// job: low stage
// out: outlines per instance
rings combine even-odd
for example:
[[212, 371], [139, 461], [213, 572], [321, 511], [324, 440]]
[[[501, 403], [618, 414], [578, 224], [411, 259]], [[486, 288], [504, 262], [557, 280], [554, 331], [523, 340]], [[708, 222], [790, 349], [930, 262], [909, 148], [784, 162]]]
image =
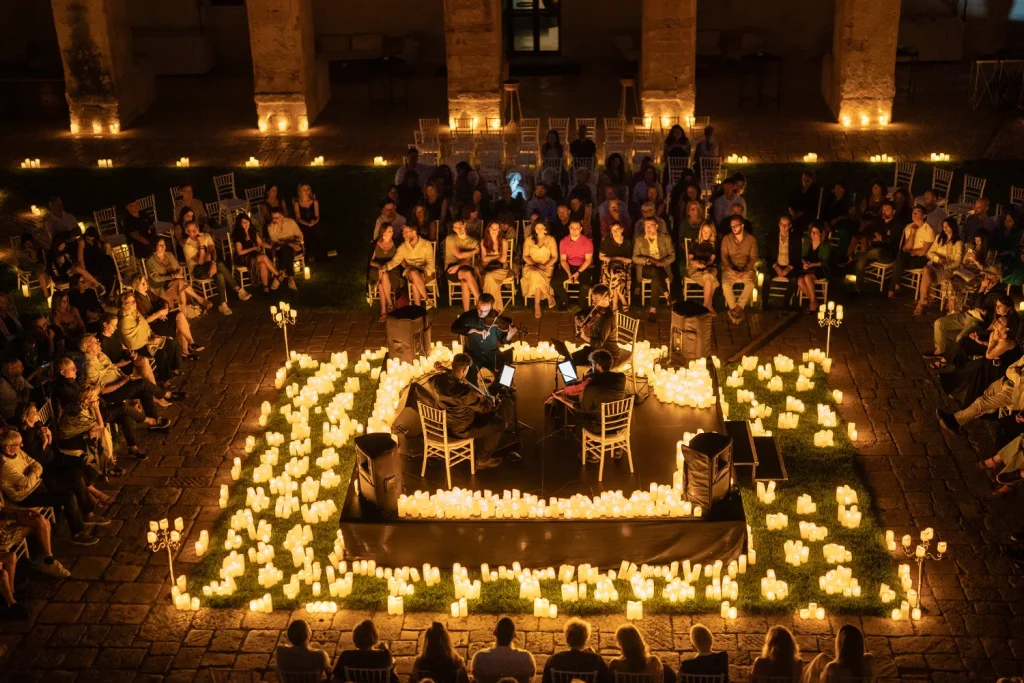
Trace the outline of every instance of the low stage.
[[[638, 563], [663, 563], [685, 559], [700, 562], [734, 559], [744, 550], [746, 523], [739, 493], [718, 502], [700, 518], [668, 518], [615, 520], [416, 520], [381, 514], [374, 506], [362, 503], [354, 486], [349, 486], [339, 523], [346, 540], [346, 553], [354, 559], [373, 559], [386, 566], [419, 565], [426, 562], [444, 567], [456, 562], [466, 565], [519, 563], [533, 567], [586, 562], [600, 566], [618, 565], [623, 559]], [[631, 474], [626, 459], [606, 459], [603, 483], [598, 481], [598, 464], [582, 465], [580, 443], [562, 432], [544, 439], [561, 425], [545, 408], [544, 399], [554, 387], [554, 362], [517, 364], [515, 382], [518, 419], [528, 427], [520, 427], [521, 459], [512, 459], [504, 452], [501, 466], [471, 474], [467, 462], [452, 468], [452, 487], [497, 491], [515, 489], [544, 498], [597, 495], [604, 491], [621, 491], [628, 497], [633, 490], [648, 490], [651, 484], [671, 484], [676, 467], [676, 444], [685, 431], [725, 431], [718, 407], [702, 410], [663, 404], [653, 397], [634, 408], [631, 445], [635, 472]], [[402, 461], [404, 493], [447, 488], [442, 460], [432, 458], [422, 478], [421, 442], [418, 437], [408, 443], [413, 456]]]

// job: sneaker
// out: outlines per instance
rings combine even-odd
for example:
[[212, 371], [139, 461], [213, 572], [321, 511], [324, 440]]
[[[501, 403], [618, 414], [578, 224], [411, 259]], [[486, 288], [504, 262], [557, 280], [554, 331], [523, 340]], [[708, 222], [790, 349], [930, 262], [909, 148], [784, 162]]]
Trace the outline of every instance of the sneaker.
[[86, 525], [101, 526], [105, 526], [111, 523], [110, 519], [97, 514], [95, 512], [89, 514], [84, 520]]
[[270, 289], [272, 290], [276, 290], [280, 287], [280, 282], [277, 278], [273, 278], [270, 285]]
[[940, 425], [940, 427], [952, 434], [956, 435], [962, 433], [962, 428], [956, 419], [954, 414], [937, 408], [935, 413]]
[[232, 315], [232, 311], [226, 302], [222, 302], [218, 307], [218, 311], [223, 315], [228, 316]]
[[65, 568], [59, 561], [54, 558], [50, 558], [49, 562], [44, 559], [35, 563], [36, 570], [43, 575], [55, 578], [66, 578], [71, 576], [70, 571]]
[[1019, 484], [1023, 481], [1021, 477], [1022, 477], [1020, 470], [1015, 470], [1007, 471], [1006, 470], [999, 472], [996, 476], [996, 480], [999, 484], [1011, 486]]
[[479, 470], [497, 467], [501, 464], [501, 458], [486, 458], [475, 461], [475, 469]]
[[89, 534], [87, 531], [81, 531], [73, 536], [70, 540], [74, 545], [89, 546], [94, 545], [98, 542], [98, 538]]
[[293, 291], [297, 291], [297, 285], [294, 278], [288, 278], [288, 287]]
[[252, 297], [247, 291], [243, 289], [239, 289], [237, 292], [238, 299], [243, 302], [248, 300]]

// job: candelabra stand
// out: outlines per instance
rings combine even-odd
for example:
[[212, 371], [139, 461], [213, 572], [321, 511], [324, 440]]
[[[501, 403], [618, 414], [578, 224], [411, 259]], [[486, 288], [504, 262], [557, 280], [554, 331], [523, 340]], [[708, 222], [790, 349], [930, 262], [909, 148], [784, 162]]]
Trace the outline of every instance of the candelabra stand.
[[275, 324], [283, 330], [286, 356], [286, 361], [290, 356], [288, 345], [287, 330], [288, 325], [293, 325], [296, 323], [297, 311], [291, 307], [288, 303], [280, 302], [279, 306], [271, 306], [270, 311]]
[[147, 535], [148, 548], [154, 553], [164, 549], [167, 551], [172, 591], [176, 584], [176, 580], [173, 569], [173, 552], [179, 548], [181, 543], [181, 532], [183, 528], [183, 519], [179, 517], [174, 520], [172, 529], [166, 518], [156, 521], [150, 521], [150, 529]]
[[825, 357], [830, 359], [830, 341], [832, 328], [838, 328], [842, 323], [844, 315], [842, 305], [836, 306], [834, 301], [828, 301], [826, 306], [820, 307], [818, 311], [818, 326], [827, 328], [827, 336]]
[[933, 533], [930, 528], [921, 532], [921, 541], [911, 549], [910, 536], [904, 536], [900, 547], [905, 557], [914, 559], [918, 567], [918, 577], [917, 581], [918, 591], [917, 603], [922, 612], [926, 611], [921, 602], [921, 598], [923, 591], [923, 574], [925, 559], [939, 561], [944, 558], [947, 548], [946, 542], [942, 541], [937, 542], [935, 555], [929, 552], [933, 538]]

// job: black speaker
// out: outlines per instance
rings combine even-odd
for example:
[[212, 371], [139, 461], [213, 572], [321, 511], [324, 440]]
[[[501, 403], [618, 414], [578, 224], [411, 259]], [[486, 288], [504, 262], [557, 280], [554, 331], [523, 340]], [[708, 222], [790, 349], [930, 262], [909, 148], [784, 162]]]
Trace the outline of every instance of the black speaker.
[[684, 464], [684, 489], [685, 499], [708, 510], [715, 502], [727, 496], [731, 488], [733, 472], [732, 449], [733, 440], [728, 436], [712, 432], [704, 432], [696, 435], [691, 439], [689, 447], [683, 447]]
[[359, 494], [366, 501], [377, 507], [383, 514], [396, 513], [398, 509], [398, 500], [403, 491], [401, 464], [397, 444], [390, 434], [382, 433], [371, 433], [354, 438], [356, 450]]
[[692, 302], [680, 301], [673, 306], [671, 319], [670, 344], [671, 360], [680, 365], [686, 365], [689, 361], [707, 357], [711, 352], [712, 315], [710, 311], [702, 305]]
[[389, 312], [385, 322], [386, 339], [390, 357], [396, 358], [411, 364], [420, 356], [428, 354], [431, 343], [430, 320], [426, 309], [421, 306], [408, 305]]

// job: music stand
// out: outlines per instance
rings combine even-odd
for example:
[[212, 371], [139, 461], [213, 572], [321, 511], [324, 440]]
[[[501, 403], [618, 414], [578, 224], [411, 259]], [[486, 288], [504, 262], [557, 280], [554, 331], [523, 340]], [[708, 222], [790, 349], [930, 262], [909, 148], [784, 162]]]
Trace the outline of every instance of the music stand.
[[[568, 414], [571, 408], [575, 413], [575, 408], [568, 399], [564, 397], [564, 391], [562, 397], [556, 396], [554, 400], [563, 405], [564, 411], [564, 422], [562, 427], [544, 436], [538, 443], [542, 442], [550, 437], [560, 433], [565, 433], [572, 437], [577, 443], [581, 443], [579, 437], [575, 434], [574, 429], [575, 425], [568, 422]], [[559, 366], [567, 362], [569, 363], [575, 377], [575, 368], [569, 359], [560, 363], [556, 364], [556, 387], [557, 385], [557, 377], [564, 376]]]

